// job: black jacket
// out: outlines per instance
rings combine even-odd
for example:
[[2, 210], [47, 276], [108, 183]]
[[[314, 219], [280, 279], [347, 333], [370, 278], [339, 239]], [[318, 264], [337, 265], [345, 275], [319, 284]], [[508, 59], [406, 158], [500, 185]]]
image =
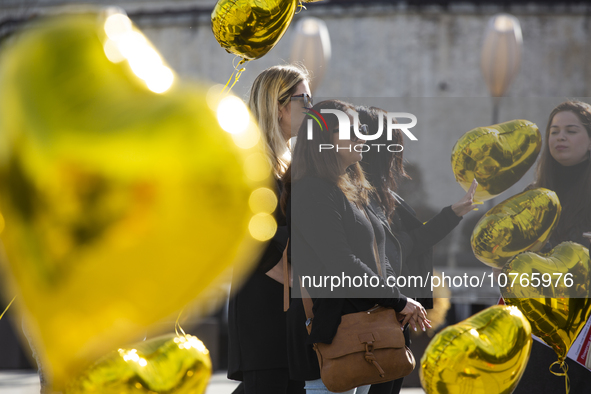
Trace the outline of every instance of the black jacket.
[[288, 240], [288, 232], [284, 216], [277, 207], [275, 215], [278, 225], [276, 233], [269, 243], [255, 270], [242, 286], [239, 278], [233, 278], [228, 314], [229, 334], [228, 345], [229, 349], [228, 370], [228, 378], [236, 380], [242, 380], [242, 371], [282, 368], [287, 368], [286, 327], [285, 313], [283, 311], [283, 286], [265, 274], [280, 261]]
[[[287, 209], [287, 222], [291, 240], [288, 252], [294, 273], [294, 284], [298, 283], [298, 277], [322, 278], [331, 276], [372, 277], [377, 285], [370, 288], [350, 286], [334, 288], [305, 284], [314, 302], [314, 318], [310, 337], [305, 328], [306, 318], [303, 309], [301, 299], [293, 298], [288, 313], [288, 347], [291, 379], [310, 380], [319, 378], [318, 364], [311, 344], [317, 342], [330, 343], [336, 332], [342, 315], [366, 310], [378, 304], [400, 311], [406, 306], [406, 297], [400, 294], [396, 288], [388, 287], [382, 278], [377, 275], [377, 266], [374, 251], [374, 236], [376, 241], [380, 260], [389, 266], [385, 255], [385, 232], [378, 219], [369, 210], [367, 218], [355, 205], [350, 202], [337, 186], [320, 178], [303, 178], [292, 186], [292, 194]], [[293, 297], [300, 297], [299, 287], [294, 286]]]
[[[534, 392], [556, 393], [564, 392], [564, 378], [552, 375], [548, 370], [548, 366], [558, 359], [554, 350], [534, 340], [530, 357], [526, 368], [518, 385], [515, 389], [514, 394], [524, 394]], [[568, 203], [567, 194], [572, 192], [574, 186], [583, 179], [585, 166], [589, 163], [583, 162], [574, 166], [568, 167], [559, 166], [555, 175], [556, 186], [554, 188], [564, 209]], [[589, 240], [583, 237], [582, 232], [591, 231], [591, 223], [582, 217], [568, 232], [560, 237], [554, 232], [541, 252], [548, 252], [562, 242], [569, 241], [576, 242], [589, 248]], [[570, 388], [570, 393], [591, 393], [591, 371], [569, 358], [566, 358]], [[535, 189], [534, 184], [530, 184], [525, 190]], [[565, 220], [563, 215], [559, 220]]]
[[[427, 273], [433, 274], [433, 246], [439, 242], [457, 226], [462, 219], [455, 214], [450, 206], [444, 208], [436, 215], [424, 224], [417, 218], [414, 210], [397, 194], [393, 193], [398, 203], [395, 213], [401, 220], [403, 231], [410, 236], [411, 240], [412, 249], [403, 253], [403, 261], [401, 275], [407, 278], [414, 276], [420, 276], [427, 279]], [[411, 288], [400, 290], [406, 295], [415, 299], [419, 302], [427, 309], [433, 308], [432, 291], [431, 293], [430, 284], [421, 288]], [[392, 234], [388, 234], [387, 242], [395, 242]]]

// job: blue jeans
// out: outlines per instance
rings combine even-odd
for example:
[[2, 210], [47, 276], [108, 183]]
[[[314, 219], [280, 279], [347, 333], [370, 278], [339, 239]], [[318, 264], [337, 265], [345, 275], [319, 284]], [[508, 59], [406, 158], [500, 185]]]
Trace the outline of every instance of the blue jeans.
[[[305, 386], [306, 394], [333, 394], [333, 392], [329, 391], [324, 384], [321, 379], [310, 381], [306, 381]], [[345, 392], [340, 394], [367, 394], [370, 388], [370, 384], [365, 386], [361, 386]]]

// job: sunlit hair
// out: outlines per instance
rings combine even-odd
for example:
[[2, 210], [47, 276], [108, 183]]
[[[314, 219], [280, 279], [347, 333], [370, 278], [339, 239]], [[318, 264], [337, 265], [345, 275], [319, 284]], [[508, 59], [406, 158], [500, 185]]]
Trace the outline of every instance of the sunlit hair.
[[[559, 222], [554, 235], [558, 240], [565, 240], [568, 233], [571, 228], [582, 222], [587, 223], [591, 223], [591, 160], [587, 159], [587, 165], [579, 182], [575, 185], [570, 193], [562, 198], [561, 204], [563, 208]], [[554, 117], [557, 113], [568, 111], [574, 113], [585, 128], [591, 139], [591, 105], [577, 100], [572, 100], [561, 103], [551, 111], [547, 125], [544, 140], [544, 145], [540, 159], [537, 166], [536, 179], [533, 185], [535, 187], [543, 187], [551, 190], [555, 190], [556, 184], [556, 170], [560, 165], [552, 156], [550, 152], [549, 145], [550, 128]]]
[[[291, 184], [305, 177], [318, 177], [338, 186], [345, 195], [349, 201], [362, 205], [367, 205], [369, 201], [369, 195], [372, 191], [372, 187], [366, 179], [358, 162], [349, 166], [343, 175], [335, 149], [319, 151], [320, 144], [333, 144], [333, 131], [338, 130], [339, 124], [337, 117], [332, 114], [325, 114], [326, 127], [321, 121], [322, 128], [317, 122], [312, 122], [312, 139], [308, 140], [308, 130], [307, 121], [303, 122], [298, 132], [291, 164], [283, 179], [285, 187], [281, 205], [284, 210], [291, 190]], [[313, 110], [320, 113], [322, 109], [336, 109], [343, 112], [354, 111], [354, 107], [350, 104], [336, 100], [326, 100], [313, 106]]]
[[[366, 177], [373, 187], [379, 202], [389, 218], [393, 217], [396, 201], [390, 191], [396, 192], [398, 183], [402, 178], [411, 179], [405, 171], [403, 165], [403, 152], [390, 152], [384, 148], [379, 151], [371, 149], [363, 154], [363, 158], [360, 164], [365, 173]], [[383, 131], [387, 126], [387, 112], [379, 108], [361, 106], [356, 108], [359, 118], [360, 124], [367, 124], [369, 129], [369, 134], [374, 134], [379, 128], [379, 123], [381, 118]], [[395, 144], [404, 145], [402, 132], [398, 129], [394, 129], [392, 135], [392, 140], [387, 140], [387, 133], [384, 131], [378, 139], [371, 143], [388, 145]], [[391, 121], [397, 123], [396, 118]]]
[[283, 108], [290, 103], [291, 97], [296, 90], [298, 84], [304, 81], [309, 81], [308, 71], [301, 65], [283, 65], [270, 67], [258, 75], [253, 84], [250, 92], [249, 105], [250, 109], [258, 123], [264, 139], [268, 154], [268, 158], [277, 178], [283, 175], [289, 164], [289, 158], [284, 156], [288, 149], [287, 141], [285, 139], [279, 123], [279, 108]]

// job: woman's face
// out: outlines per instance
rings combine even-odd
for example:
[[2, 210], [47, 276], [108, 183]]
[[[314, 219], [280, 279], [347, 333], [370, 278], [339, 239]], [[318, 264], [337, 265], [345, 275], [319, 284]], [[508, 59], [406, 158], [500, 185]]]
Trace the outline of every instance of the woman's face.
[[304, 100], [301, 98], [303, 93], [311, 97], [309, 85], [307, 81], [301, 81], [296, 87], [296, 89], [292, 96], [300, 96], [295, 99], [291, 99], [285, 107], [279, 109], [280, 118], [279, 123], [285, 140], [288, 141], [291, 137], [296, 135], [299, 128], [304, 119], [305, 115]]
[[575, 113], [568, 111], [564, 111], [556, 114], [553, 118], [550, 126], [548, 143], [551, 156], [563, 166], [570, 166], [575, 165], [583, 161], [589, 157], [589, 152], [591, 149], [591, 139], [586, 130]]
[[[351, 140], [343, 140], [339, 139], [339, 134], [338, 129], [333, 130], [332, 141], [336, 151], [338, 159], [343, 169], [343, 171], [351, 165], [358, 162], [362, 159], [361, 146], [358, 146], [363, 144], [367, 141], [360, 139], [358, 139], [353, 132], [350, 133], [351, 137]], [[353, 125], [354, 119], [351, 113], [352, 109], [347, 112], [350, 120], [350, 124]], [[357, 151], [354, 149], [357, 145]]]

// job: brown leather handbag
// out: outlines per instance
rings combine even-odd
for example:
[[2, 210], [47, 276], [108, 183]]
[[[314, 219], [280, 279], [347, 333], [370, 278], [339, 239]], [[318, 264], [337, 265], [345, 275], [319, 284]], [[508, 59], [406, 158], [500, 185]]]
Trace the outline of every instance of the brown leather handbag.
[[[367, 311], [343, 315], [336, 334], [331, 344], [319, 343], [314, 344], [320, 368], [321, 379], [328, 390], [336, 393], [348, 391], [356, 387], [395, 380], [408, 375], [412, 372], [415, 366], [415, 360], [412, 352], [405, 344], [405, 339], [394, 309], [376, 306]], [[300, 285], [302, 298], [307, 320], [307, 329], [310, 334], [314, 315], [312, 310], [313, 303], [306, 289]], [[284, 285], [287, 291], [288, 284], [287, 277], [287, 247], [284, 253], [284, 273], [286, 278]]]
[[[329, 391], [340, 393], [360, 386], [385, 382], [395, 380], [408, 375], [412, 372], [415, 366], [415, 360], [413, 354], [409, 348], [405, 346], [405, 340], [394, 309], [377, 306], [367, 311], [343, 315], [336, 334], [331, 344], [319, 343], [314, 344], [320, 368], [321, 379]], [[312, 318], [312, 301], [309, 297], [303, 299], [308, 321]], [[311, 324], [308, 324], [308, 332], [311, 332]]]

